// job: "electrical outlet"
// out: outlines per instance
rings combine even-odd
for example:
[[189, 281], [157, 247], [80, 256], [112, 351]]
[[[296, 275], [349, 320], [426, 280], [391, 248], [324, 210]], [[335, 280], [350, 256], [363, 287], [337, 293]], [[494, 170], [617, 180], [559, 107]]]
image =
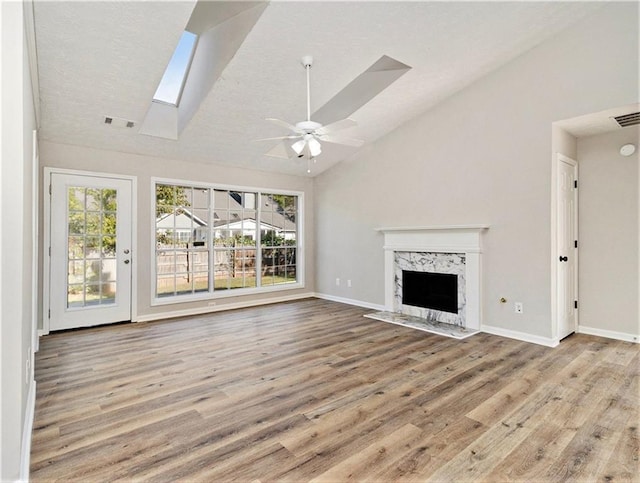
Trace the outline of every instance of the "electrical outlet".
[[340, 278], [336, 278], [336, 282], [335, 280], [336, 286], [340, 286]]
[[352, 283], [350, 279], [348, 279], [347, 282], [347, 287], [349, 287], [349, 289], [352, 285]]
[[523, 312], [523, 303], [521, 302], [515, 302], [514, 305], [514, 312], [518, 314], [522, 314]]

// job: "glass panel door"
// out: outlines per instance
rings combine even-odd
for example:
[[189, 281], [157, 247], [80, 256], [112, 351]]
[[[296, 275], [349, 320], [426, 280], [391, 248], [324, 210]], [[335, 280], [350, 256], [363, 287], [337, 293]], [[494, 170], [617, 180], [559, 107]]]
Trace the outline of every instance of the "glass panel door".
[[51, 174], [51, 268], [50, 293], [51, 316], [50, 325], [51, 330], [79, 327], [127, 320], [131, 319], [131, 270], [132, 264], [131, 241], [131, 180], [60, 174]]
[[117, 288], [116, 240], [117, 218], [117, 190], [113, 189], [88, 188], [81, 186], [72, 186], [67, 188], [68, 252], [67, 297], [67, 308], [114, 304]]

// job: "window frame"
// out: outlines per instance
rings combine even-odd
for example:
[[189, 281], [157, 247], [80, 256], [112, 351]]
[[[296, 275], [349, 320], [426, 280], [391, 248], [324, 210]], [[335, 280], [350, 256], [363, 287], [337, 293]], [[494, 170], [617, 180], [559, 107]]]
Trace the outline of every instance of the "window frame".
[[[150, 243], [152, 256], [150, 285], [151, 289], [151, 306], [159, 306], [209, 300], [223, 299], [251, 295], [301, 289], [305, 287], [304, 225], [304, 192], [300, 191], [212, 183], [171, 178], [151, 177], [150, 210], [150, 230]], [[296, 196], [298, 203], [296, 221], [296, 262], [297, 278], [296, 282], [274, 285], [230, 289], [214, 291], [214, 273], [213, 266], [214, 256], [213, 224], [215, 209], [213, 195], [210, 199], [210, 211], [208, 223], [210, 231], [207, 244], [210, 262], [209, 269], [209, 287], [208, 291], [195, 294], [157, 296], [157, 261], [156, 232], [156, 187], [159, 183], [174, 186], [187, 186], [193, 188], [205, 188], [211, 190], [223, 190], [245, 192], [255, 192], [257, 196], [256, 205], [257, 232], [260, 231], [261, 198], [262, 194], [271, 194]], [[261, 257], [262, 247], [259, 234], [256, 240], [256, 248], [257, 258]]]
[[[200, 35], [194, 32], [189, 31], [185, 29], [181, 35], [181, 37], [175, 47], [171, 57], [160, 80], [152, 98], [152, 102], [175, 107], [179, 107], [183, 94], [184, 90], [198, 46]], [[166, 73], [169, 68], [184, 33], [188, 33], [194, 36], [193, 44], [190, 53], [189, 58], [186, 64], [184, 74], [183, 74], [177, 94], [175, 103], [160, 99], [155, 97], [159, 88], [164, 81]]]

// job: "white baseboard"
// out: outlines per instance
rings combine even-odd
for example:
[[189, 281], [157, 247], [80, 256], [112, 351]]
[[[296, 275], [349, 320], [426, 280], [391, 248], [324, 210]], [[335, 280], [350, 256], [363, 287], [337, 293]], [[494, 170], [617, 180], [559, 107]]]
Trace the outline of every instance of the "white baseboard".
[[33, 424], [35, 415], [36, 385], [36, 381], [32, 379], [27, 396], [27, 402], [25, 410], [25, 416], [23, 428], [21, 451], [20, 474], [20, 482], [29, 482], [30, 458]]
[[151, 314], [137, 316], [133, 322], [147, 322], [157, 320], [180, 317], [190, 316], [216, 312], [271, 304], [296, 300], [314, 297], [313, 293], [298, 294], [255, 300], [226, 304], [212, 306], [200, 307], [188, 309]]
[[560, 342], [556, 339], [548, 338], [517, 331], [486, 325], [482, 325], [480, 330], [482, 332], [505, 337], [549, 347], [556, 347]]
[[50, 334], [48, 330], [40, 329], [39, 329], [37, 331], [38, 338], [42, 336]]
[[626, 333], [596, 328], [579, 325], [578, 330], [579, 333], [597, 336], [625, 341], [627, 342], [640, 343], [640, 337], [637, 335]]
[[380, 311], [386, 310], [385, 306], [348, 298], [339, 297], [331, 295], [319, 293], [315, 293], [314, 296], [321, 299], [352, 305], [370, 309]]

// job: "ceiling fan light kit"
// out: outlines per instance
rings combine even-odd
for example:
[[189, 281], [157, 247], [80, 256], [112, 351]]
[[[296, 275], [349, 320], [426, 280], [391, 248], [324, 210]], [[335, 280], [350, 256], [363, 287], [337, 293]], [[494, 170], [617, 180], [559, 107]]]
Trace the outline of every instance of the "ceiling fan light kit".
[[[322, 124], [311, 120], [310, 89], [310, 69], [313, 63], [313, 57], [309, 55], [302, 57], [301, 62], [306, 71], [307, 89], [307, 119], [303, 121], [298, 122], [294, 125], [278, 119], [272, 118], [267, 118], [266, 120], [288, 129], [293, 132], [289, 135], [271, 138], [260, 139], [259, 141], [281, 140], [285, 141], [296, 140], [290, 147], [299, 158], [306, 156], [315, 163], [315, 158], [322, 153], [322, 145], [320, 141], [356, 147], [360, 147], [365, 143], [362, 140], [340, 137], [332, 135], [334, 132], [358, 125], [354, 120], [347, 118], [334, 122], [325, 126]], [[310, 163], [308, 163], [308, 172], [310, 172]]]
[[305, 134], [302, 139], [294, 143], [291, 147], [296, 153], [300, 157], [304, 156], [305, 147], [310, 157], [315, 157], [321, 154], [321, 144], [310, 134]]

